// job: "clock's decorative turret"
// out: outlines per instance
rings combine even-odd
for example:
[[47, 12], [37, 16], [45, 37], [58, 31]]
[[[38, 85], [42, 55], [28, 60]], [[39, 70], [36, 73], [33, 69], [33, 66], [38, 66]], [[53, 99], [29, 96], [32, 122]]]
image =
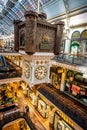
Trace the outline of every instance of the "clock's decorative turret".
[[22, 50], [23, 50], [28, 54], [30, 55], [35, 53], [36, 52], [54, 52], [54, 54], [59, 54], [60, 52], [60, 44], [62, 39], [62, 35], [64, 23], [61, 21], [57, 22], [56, 24], [52, 24], [46, 21], [47, 16], [46, 15], [45, 13], [41, 13], [39, 14], [33, 11], [26, 11], [25, 14], [25, 21], [23, 22], [17, 21], [19, 20], [15, 21], [14, 22], [14, 35], [15, 51]]

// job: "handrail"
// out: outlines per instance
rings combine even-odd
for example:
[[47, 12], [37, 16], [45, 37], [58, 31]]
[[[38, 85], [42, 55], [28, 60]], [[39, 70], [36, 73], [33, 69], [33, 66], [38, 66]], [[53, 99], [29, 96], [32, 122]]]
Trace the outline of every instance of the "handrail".
[[60, 53], [60, 54], [55, 56], [52, 60], [57, 60], [55, 61], [62, 62], [72, 64], [84, 66], [87, 66], [87, 56], [86, 55], [78, 54], [70, 54], [64, 53]]

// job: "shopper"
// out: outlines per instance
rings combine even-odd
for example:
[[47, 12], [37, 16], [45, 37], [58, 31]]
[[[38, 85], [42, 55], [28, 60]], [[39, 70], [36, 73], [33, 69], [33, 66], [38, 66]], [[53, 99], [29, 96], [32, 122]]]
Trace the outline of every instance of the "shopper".
[[29, 106], [27, 104], [25, 107], [26, 110], [26, 114], [28, 114], [29, 110]]

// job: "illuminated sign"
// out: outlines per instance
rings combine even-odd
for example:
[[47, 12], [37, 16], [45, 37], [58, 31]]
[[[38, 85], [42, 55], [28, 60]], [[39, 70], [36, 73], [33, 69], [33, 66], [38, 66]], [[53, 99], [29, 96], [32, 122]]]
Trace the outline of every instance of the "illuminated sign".
[[58, 68], [57, 73], [63, 73], [63, 69], [59, 69]]

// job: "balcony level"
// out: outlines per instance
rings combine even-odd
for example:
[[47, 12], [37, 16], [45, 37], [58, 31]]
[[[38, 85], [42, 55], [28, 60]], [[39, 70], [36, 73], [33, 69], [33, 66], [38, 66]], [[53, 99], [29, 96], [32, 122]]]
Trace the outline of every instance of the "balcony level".
[[63, 93], [54, 88], [51, 84], [42, 84], [38, 89], [38, 91], [50, 101], [61, 110], [67, 115], [80, 126], [84, 129], [86, 130], [87, 128], [87, 110], [86, 106], [84, 106], [78, 102], [73, 99], [69, 97]]

